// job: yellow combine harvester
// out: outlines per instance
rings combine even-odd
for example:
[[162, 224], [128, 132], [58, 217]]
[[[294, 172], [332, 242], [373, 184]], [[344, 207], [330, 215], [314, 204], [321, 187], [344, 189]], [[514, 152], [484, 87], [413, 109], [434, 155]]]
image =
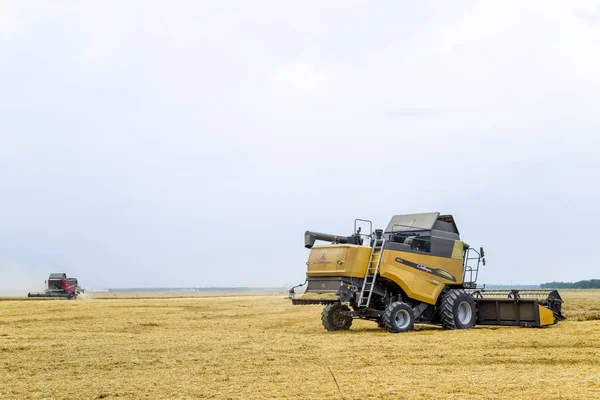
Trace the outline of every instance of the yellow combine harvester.
[[[349, 329], [354, 318], [372, 320], [393, 333], [412, 331], [415, 322], [439, 324], [448, 329], [469, 329], [477, 325], [508, 325], [537, 327], [551, 325], [565, 318], [561, 312], [562, 299], [557, 291], [535, 290], [509, 290], [505, 291], [478, 289], [476, 283], [480, 264], [486, 265], [483, 248], [477, 251], [461, 240], [453, 216], [433, 213], [398, 215], [393, 217], [385, 230], [376, 229], [373, 233], [371, 221], [356, 219], [354, 225], [354, 234], [346, 237], [307, 231], [305, 235], [305, 247], [311, 249], [307, 265], [306, 282], [289, 290], [293, 304], [326, 304], [322, 314], [322, 323], [327, 330], [332, 331]], [[307, 284], [306, 292], [298, 298], [294, 289]], [[357, 225], [369, 226], [369, 233], [365, 235]], [[327, 245], [313, 246], [316, 240], [331, 242]]]

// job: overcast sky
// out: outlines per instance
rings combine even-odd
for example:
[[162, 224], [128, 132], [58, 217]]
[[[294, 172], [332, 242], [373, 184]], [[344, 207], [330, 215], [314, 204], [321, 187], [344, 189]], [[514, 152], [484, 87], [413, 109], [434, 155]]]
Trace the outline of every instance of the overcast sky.
[[393, 214], [435, 211], [454, 215], [463, 239], [474, 246], [485, 246], [488, 264], [480, 275], [480, 283], [522, 284], [600, 278], [600, 266], [594, 250], [599, 241], [600, 161], [600, 4], [596, 1], [466, 1], [462, 2], [362, 1], [8, 1], [0, 1], [0, 293], [41, 288], [49, 272], [67, 272], [87, 288], [146, 286], [282, 286], [303, 282], [308, 251], [302, 247], [305, 229], [350, 235], [355, 217], [367, 218], [383, 229]]

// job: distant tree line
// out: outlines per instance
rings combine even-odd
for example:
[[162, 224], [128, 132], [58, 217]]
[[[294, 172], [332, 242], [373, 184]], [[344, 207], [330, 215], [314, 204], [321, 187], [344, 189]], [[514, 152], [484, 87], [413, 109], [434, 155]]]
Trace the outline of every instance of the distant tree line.
[[600, 288], [600, 279], [593, 279], [589, 280], [584, 280], [576, 282], [550, 282], [541, 284], [540, 287], [544, 289], [596, 289]]

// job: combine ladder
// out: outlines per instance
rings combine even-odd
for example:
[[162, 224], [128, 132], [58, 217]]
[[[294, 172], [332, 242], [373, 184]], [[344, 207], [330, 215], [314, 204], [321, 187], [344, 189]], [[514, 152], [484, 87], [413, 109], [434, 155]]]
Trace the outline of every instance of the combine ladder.
[[366, 271], [358, 303], [358, 307], [369, 307], [376, 278], [378, 273], [385, 244], [386, 239], [382, 237], [381, 239], [374, 239], [374, 243], [372, 249], [368, 265]]

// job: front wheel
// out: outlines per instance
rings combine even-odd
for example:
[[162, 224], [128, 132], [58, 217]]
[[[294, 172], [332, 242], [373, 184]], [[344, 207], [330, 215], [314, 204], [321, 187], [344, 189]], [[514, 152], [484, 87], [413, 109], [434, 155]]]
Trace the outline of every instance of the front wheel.
[[414, 313], [412, 309], [408, 304], [401, 302], [393, 302], [386, 307], [384, 319], [385, 328], [391, 333], [395, 333], [406, 332], [412, 330], [414, 326]]
[[443, 295], [440, 307], [440, 318], [442, 325], [445, 329], [470, 329], [474, 327], [476, 322], [476, 306], [472, 295], [461, 289], [452, 289]]
[[348, 307], [339, 303], [333, 303], [325, 306], [322, 313], [322, 323], [326, 330], [331, 331], [348, 330], [352, 324], [352, 317], [344, 314], [344, 312], [351, 311]]

